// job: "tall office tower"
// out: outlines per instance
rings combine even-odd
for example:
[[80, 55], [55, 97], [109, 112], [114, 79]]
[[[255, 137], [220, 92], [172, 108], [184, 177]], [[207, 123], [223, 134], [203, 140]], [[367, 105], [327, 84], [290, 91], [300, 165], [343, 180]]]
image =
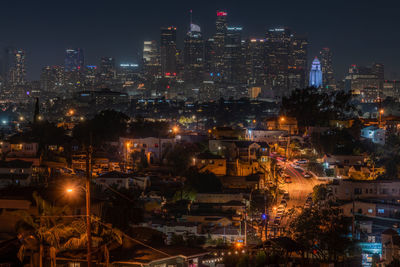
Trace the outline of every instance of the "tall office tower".
[[8, 79], [10, 84], [14, 86], [23, 85], [25, 84], [26, 80], [25, 59], [25, 51], [21, 49], [15, 49], [13, 53], [13, 62], [9, 71], [9, 77]]
[[67, 72], [83, 70], [84, 64], [84, 57], [83, 50], [80, 48], [76, 48], [78, 49], [66, 49], [65, 58], [65, 71]]
[[42, 69], [42, 72], [40, 76], [40, 89], [43, 91], [47, 92], [62, 93], [62, 90], [64, 86], [64, 67], [60, 66], [47, 66]]
[[247, 40], [244, 46], [246, 71], [247, 78], [250, 85], [255, 85], [259, 86], [266, 85], [265, 54], [265, 39], [258, 39], [252, 38], [254, 39]]
[[215, 72], [214, 65], [215, 59], [215, 43], [214, 38], [210, 38], [206, 40], [205, 39], [204, 48], [204, 63], [205, 77], [209, 77], [208, 80], [212, 80]]
[[241, 38], [242, 27], [227, 27], [225, 39], [224, 51], [224, 55], [223, 66], [224, 64], [223, 73], [223, 80], [228, 83], [235, 84], [240, 83], [246, 81], [243, 74], [244, 70], [244, 63], [242, 55]]
[[214, 79], [219, 80], [223, 79], [225, 66], [224, 67], [225, 45], [225, 40], [227, 32], [227, 12], [223, 11], [217, 11], [216, 28], [216, 32], [213, 39], [214, 39], [214, 60], [213, 58]]
[[381, 81], [376, 73], [376, 69], [373, 67], [366, 67], [354, 65], [351, 65], [348, 73], [345, 78], [344, 88], [347, 92], [351, 92], [354, 95], [360, 96], [362, 102], [376, 102], [378, 97], [379, 98]]
[[165, 27], [161, 28], [161, 49], [160, 53], [161, 61], [161, 70], [163, 76], [176, 76], [177, 71], [176, 64], [176, 55], [177, 51], [176, 44], [176, 27], [171, 26], [169, 27]]
[[203, 81], [204, 75], [204, 41], [202, 37], [201, 30], [199, 26], [191, 23], [190, 27], [190, 31], [188, 32], [184, 41], [184, 55], [183, 59], [184, 63], [184, 79], [186, 83], [193, 84], [199, 84]]
[[292, 35], [291, 38], [289, 61], [288, 70], [288, 85], [289, 93], [296, 89], [301, 89], [306, 87], [308, 78], [307, 49], [308, 45], [308, 41], [306, 37], [302, 36]]
[[323, 48], [320, 52], [321, 65], [323, 77], [323, 87], [330, 89], [335, 89], [336, 87], [336, 82], [334, 76], [333, 66], [333, 62], [332, 58], [333, 58], [330, 48]]
[[310, 72], [309, 85], [311, 87], [319, 88], [322, 87], [323, 83], [322, 78], [322, 73], [321, 64], [317, 57], [313, 60]]
[[266, 57], [267, 79], [267, 85], [277, 93], [277, 95], [284, 96], [289, 94], [288, 68], [289, 64], [289, 60], [291, 44], [291, 31], [287, 28], [273, 28], [269, 29], [266, 35]]
[[83, 90], [86, 91], [93, 91], [96, 89], [96, 85], [97, 85], [99, 81], [99, 77], [97, 67], [96, 65], [86, 65], [84, 69], [83, 77], [82, 80], [84, 84], [83, 85]]
[[75, 49], [66, 49], [65, 54], [65, 63], [64, 67], [65, 75], [65, 82], [66, 88], [69, 93], [73, 93], [78, 90], [84, 85], [84, 56], [83, 51], [80, 47]]
[[384, 72], [384, 64], [380, 63], [374, 63], [372, 66], [372, 73], [376, 75], [379, 81], [379, 89], [381, 90], [383, 89], [383, 85], [385, 77]]
[[100, 78], [102, 82], [110, 82], [115, 78], [116, 70], [115, 63], [115, 59], [111, 57], [102, 57], [100, 63]]
[[143, 69], [145, 73], [145, 75], [149, 77], [154, 77], [152, 78], [159, 76], [161, 72], [160, 57], [160, 56], [158, 48], [157, 43], [156, 41], [144, 41], [143, 54]]

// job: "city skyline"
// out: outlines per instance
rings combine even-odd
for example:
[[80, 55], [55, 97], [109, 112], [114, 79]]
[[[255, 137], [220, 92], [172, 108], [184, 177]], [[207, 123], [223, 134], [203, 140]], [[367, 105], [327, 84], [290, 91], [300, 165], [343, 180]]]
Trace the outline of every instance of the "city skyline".
[[[173, 2], [169, 5], [157, 2], [160, 8], [140, 14], [134, 11], [144, 8], [141, 3], [119, 5], [118, 3], [110, 4], [109, 8], [101, 1], [92, 6], [90, 0], [80, 4], [78, 9], [71, 13], [72, 7], [78, 4], [74, 1], [61, 10], [50, 3], [42, 5], [27, 2], [18, 9], [23, 19], [17, 21], [14, 17], [7, 15], [15, 13], [16, 6], [12, 4], [3, 4], [2, 29], [3, 34], [0, 38], [0, 43], [3, 47], [9, 45], [26, 50], [26, 72], [29, 80], [38, 79], [42, 68], [47, 65], [63, 65], [65, 49], [79, 47], [84, 49], [86, 64], [99, 65], [101, 56], [115, 57], [117, 62], [139, 62], [144, 40], [159, 40], [159, 31], [162, 26], [177, 25], [178, 47], [183, 50], [183, 39], [190, 25], [189, 10], [193, 9], [193, 23], [200, 25], [206, 39], [215, 33], [215, 12], [220, 7], [229, 13], [228, 25], [243, 26], [243, 37], [264, 37], [268, 28], [276, 26], [287, 26], [297, 33], [307, 35], [310, 43], [308, 54], [309, 64], [324, 46], [332, 49], [335, 75], [342, 79], [351, 64], [369, 65], [376, 61], [385, 64], [387, 79], [395, 79], [398, 68], [399, 56], [394, 46], [397, 41], [389, 42], [391, 38], [400, 38], [389, 34], [395, 31], [398, 23], [390, 20], [390, 14], [396, 10], [396, 5], [385, 8], [366, 3], [360, 8], [360, 12], [355, 12], [357, 7], [356, 3], [347, 4], [345, 9], [339, 0], [329, 10], [309, 4], [300, 5], [290, 1], [284, 4], [270, 3], [257, 3], [219, 2], [215, 4], [201, 3], [187, 3]], [[379, 15], [383, 11], [387, 18], [370, 21], [368, 16], [375, 12]], [[341, 12], [340, 20], [331, 18], [335, 12]], [[34, 21], [33, 15], [42, 17], [44, 19]], [[273, 12], [273, 10], [282, 10], [282, 12]], [[29, 25], [25, 22], [33, 20]], [[247, 15], [252, 12], [252, 16]]]

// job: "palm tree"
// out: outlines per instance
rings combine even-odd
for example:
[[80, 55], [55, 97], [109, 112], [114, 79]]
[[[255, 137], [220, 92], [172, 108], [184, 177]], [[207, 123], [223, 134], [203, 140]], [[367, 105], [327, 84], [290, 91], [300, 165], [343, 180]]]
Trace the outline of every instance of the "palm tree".
[[[21, 246], [18, 253], [18, 257], [22, 263], [27, 254], [30, 254], [31, 266], [42, 266], [43, 261], [44, 249], [46, 247], [52, 263], [55, 263], [55, 258], [57, 253], [69, 251], [73, 252], [80, 249], [85, 249], [87, 244], [86, 221], [84, 217], [79, 218], [68, 216], [68, 207], [58, 207], [50, 205], [35, 192], [33, 196], [35, 200], [39, 216], [35, 216], [25, 211], [18, 211], [14, 213], [21, 218], [18, 229]], [[109, 225], [102, 223], [99, 218], [92, 218], [92, 241], [98, 249], [103, 249], [108, 257], [108, 246], [122, 244], [122, 233], [118, 230], [113, 228]]]

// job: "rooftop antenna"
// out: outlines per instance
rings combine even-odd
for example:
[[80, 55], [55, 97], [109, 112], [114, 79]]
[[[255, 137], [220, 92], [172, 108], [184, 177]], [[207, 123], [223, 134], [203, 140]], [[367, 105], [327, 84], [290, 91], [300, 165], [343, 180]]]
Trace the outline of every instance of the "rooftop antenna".
[[192, 24], [192, 9], [190, 9], [190, 28]]

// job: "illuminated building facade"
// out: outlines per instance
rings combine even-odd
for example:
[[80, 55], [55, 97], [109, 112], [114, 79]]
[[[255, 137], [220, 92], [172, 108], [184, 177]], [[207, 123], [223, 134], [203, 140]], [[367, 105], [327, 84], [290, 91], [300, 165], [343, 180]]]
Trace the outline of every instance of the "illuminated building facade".
[[188, 32], [184, 41], [184, 79], [186, 83], [193, 84], [198, 84], [203, 81], [204, 73], [204, 41], [202, 37], [201, 30], [199, 26], [194, 24], [191, 24], [189, 33]]
[[323, 80], [323, 87], [326, 88], [331, 89], [335, 89], [336, 87], [336, 82], [334, 76], [332, 57], [333, 58], [330, 48], [323, 48], [320, 52], [321, 65]]
[[64, 67], [62, 66], [47, 66], [42, 69], [42, 72], [40, 78], [40, 89], [45, 92], [49, 92], [60, 93], [64, 85]]
[[115, 65], [115, 59], [111, 57], [103, 57], [101, 58], [100, 67], [100, 77], [103, 82], [111, 82], [115, 77], [116, 70]]
[[9, 71], [9, 75], [8, 79], [9, 83], [13, 86], [18, 86], [23, 85], [26, 83], [26, 79], [25, 58], [25, 51], [21, 49], [15, 49], [13, 53], [13, 62]]
[[224, 63], [225, 63], [224, 57], [225, 55], [225, 42], [227, 31], [227, 19], [228, 13], [224, 11], [217, 11], [216, 16], [217, 14], [216, 25], [216, 31], [213, 40], [214, 40], [214, 44], [213, 67], [213, 80], [221, 81], [223, 75], [225, 67]]
[[242, 27], [227, 27], [225, 38], [224, 52], [223, 65], [224, 66], [222, 74], [223, 74], [223, 79], [226, 83], [230, 83], [235, 84], [243, 82], [245, 78], [243, 74], [244, 68], [244, 64], [242, 55], [241, 42], [241, 37]]
[[160, 56], [158, 46], [156, 41], [152, 40], [153, 41], [144, 41], [143, 52], [143, 64], [144, 72], [147, 77], [155, 77], [160, 76], [161, 70], [160, 60]]
[[309, 85], [311, 87], [319, 88], [322, 87], [322, 75], [321, 64], [317, 57], [313, 60], [310, 72]]
[[65, 56], [65, 72], [78, 71], [84, 68], [84, 56], [83, 51], [81, 48], [77, 48], [75, 49], [66, 49]]
[[161, 28], [161, 47], [160, 51], [161, 63], [161, 67], [162, 75], [168, 77], [177, 75], [177, 60], [176, 56], [177, 52], [176, 43], [176, 27], [172, 26], [168, 26], [170, 27], [165, 27]]

